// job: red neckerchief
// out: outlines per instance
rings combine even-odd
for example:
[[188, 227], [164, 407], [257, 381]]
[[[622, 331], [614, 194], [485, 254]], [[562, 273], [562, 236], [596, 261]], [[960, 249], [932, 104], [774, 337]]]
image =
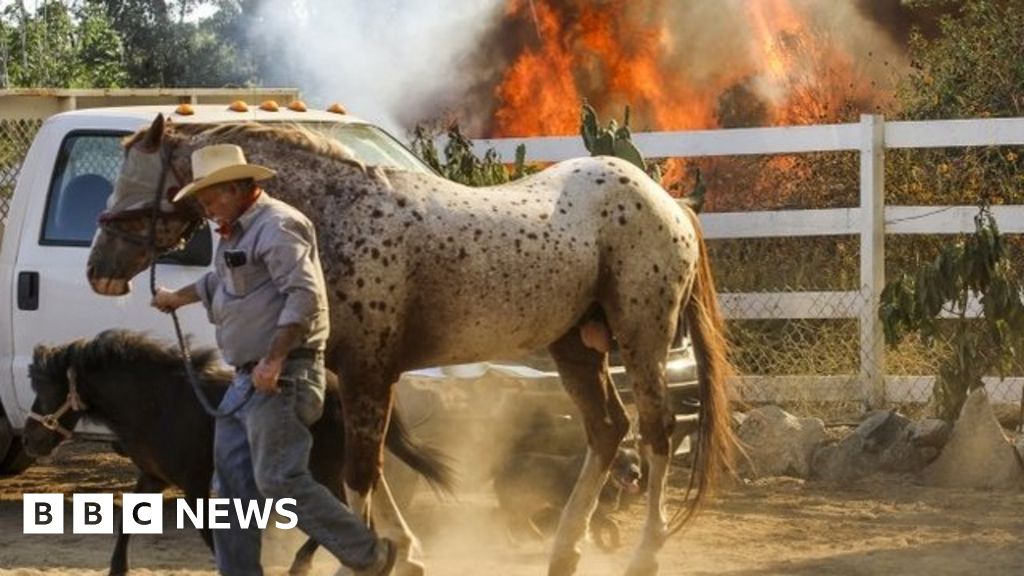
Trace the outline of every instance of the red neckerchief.
[[[214, 230], [223, 238], [228, 238], [233, 234], [238, 217], [234, 221], [228, 222], [218, 222], [219, 226]], [[239, 213], [239, 217], [247, 211], [257, 201], [261, 194], [262, 190], [259, 188], [255, 188], [254, 192], [244, 202]]]

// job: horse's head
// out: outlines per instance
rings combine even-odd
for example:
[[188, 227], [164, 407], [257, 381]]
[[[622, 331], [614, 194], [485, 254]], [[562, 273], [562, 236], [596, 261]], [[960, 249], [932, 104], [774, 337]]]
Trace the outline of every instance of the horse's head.
[[40, 345], [35, 348], [29, 374], [35, 397], [25, 426], [23, 439], [26, 452], [35, 457], [48, 455], [60, 444], [71, 437], [71, 432], [86, 410], [86, 405], [82, 400], [72, 359], [77, 345], [73, 343], [65, 346], [53, 347]]
[[[99, 229], [92, 245], [87, 266], [87, 277], [93, 290], [102, 295], [118, 296], [130, 292], [130, 280], [152, 263], [157, 256], [182, 246], [205, 220], [193, 199], [172, 205], [170, 198], [191, 176], [188, 154], [169, 140], [162, 114], [158, 116], [151, 125], [128, 140], [123, 163], [105, 212], [99, 218]], [[188, 167], [183, 170], [176, 167], [176, 161]]]

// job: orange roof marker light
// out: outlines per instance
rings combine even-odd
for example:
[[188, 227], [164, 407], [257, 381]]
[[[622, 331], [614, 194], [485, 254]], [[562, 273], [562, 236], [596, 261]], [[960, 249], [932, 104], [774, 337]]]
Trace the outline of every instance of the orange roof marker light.
[[184, 116], [189, 116], [195, 113], [194, 109], [192, 105], [188, 103], [180, 103], [175, 110], [176, 114]]
[[248, 105], [244, 101], [240, 100], [236, 100], [231, 103], [228, 108], [229, 110], [237, 112], [248, 112]]
[[303, 101], [299, 100], [295, 100], [288, 105], [288, 109], [297, 112], [307, 112], [307, 107]]
[[264, 111], [275, 112], [279, 111], [278, 103], [274, 100], [266, 100], [260, 104], [259, 108]]
[[346, 110], [341, 104], [337, 103], [332, 103], [327, 109], [328, 112], [340, 114], [347, 114]]

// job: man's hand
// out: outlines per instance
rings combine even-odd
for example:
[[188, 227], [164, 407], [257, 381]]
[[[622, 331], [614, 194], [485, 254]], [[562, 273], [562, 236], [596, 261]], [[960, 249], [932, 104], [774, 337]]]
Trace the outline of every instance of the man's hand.
[[176, 291], [170, 291], [162, 287], [157, 288], [151, 302], [151, 306], [158, 309], [163, 312], [169, 313], [180, 307], [200, 301], [199, 294], [197, 290], [196, 284], [191, 284], [181, 288]]
[[279, 379], [283, 365], [283, 360], [274, 360], [264, 356], [253, 369], [252, 374], [252, 379], [255, 390], [266, 393], [277, 393], [279, 390]]
[[158, 287], [151, 301], [151, 306], [163, 312], [169, 313], [188, 303], [176, 293], [161, 287]]

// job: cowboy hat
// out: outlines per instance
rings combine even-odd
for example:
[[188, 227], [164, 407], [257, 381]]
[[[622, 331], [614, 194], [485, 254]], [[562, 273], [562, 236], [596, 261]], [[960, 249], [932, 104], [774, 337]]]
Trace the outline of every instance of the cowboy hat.
[[202, 189], [213, 185], [235, 180], [252, 179], [259, 181], [275, 176], [275, 171], [264, 166], [247, 163], [243, 151], [240, 146], [229, 144], [218, 144], [208, 146], [195, 150], [191, 156], [193, 171], [195, 178], [192, 182], [183, 187], [174, 197], [172, 201], [176, 202]]

